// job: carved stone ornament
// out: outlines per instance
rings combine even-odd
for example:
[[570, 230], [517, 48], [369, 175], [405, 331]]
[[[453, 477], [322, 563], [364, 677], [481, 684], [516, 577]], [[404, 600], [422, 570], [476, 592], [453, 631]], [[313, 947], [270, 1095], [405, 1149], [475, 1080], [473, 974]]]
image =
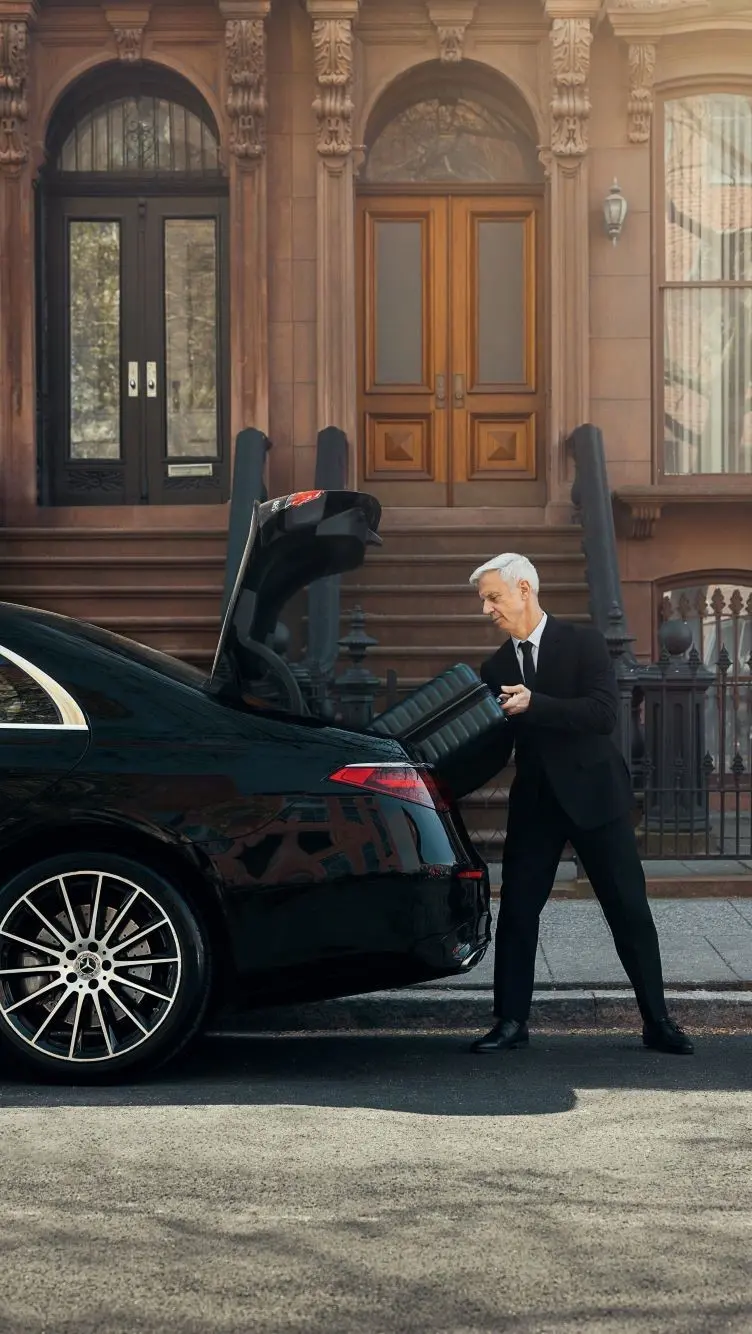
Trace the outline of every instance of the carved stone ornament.
[[139, 61], [142, 56], [142, 45], [144, 28], [140, 26], [118, 27], [113, 28], [119, 59], [124, 62], [129, 63]]
[[231, 19], [226, 24], [227, 109], [231, 124], [230, 137], [230, 151], [241, 161], [250, 165], [261, 160], [265, 154], [267, 101], [266, 92], [266, 59], [265, 26], [263, 18]]
[[328, 159], [345, 158], [352, 152], [352, 119], [354, 108], [351, 96], [353, 72], [353, 33], [352, 20], [347, 19], [315, 19], [313, 23], [313, 50], [318, 91], [313, 105], [318, 121], [318, 153]]
[[463, 57], [465, 36], [467, 24], [458, 24], [450, 25], [438, 24], [437, 29], [440, 46], [440, 59], [442, 63], [447, 64], [461, 63]]
[[547, 180], [551, 177], [553, 162], [553, 154], [550, 146], [540, 145], [538, 148], [538, 159], [543, 169], [544, 175]]
[[627, 533], [633, 540], [644, 541], [654, 537], [656, 525], [662, 514], [662, 507], [659, 501], [653, 501], [627, 502], [625, 507], [627, 512]]
[[554, 155], [564, 157], [582, 157], [587, 151], [587, 129], [591, 106], [588, 85], [591, 47], [593, 36], [588, 19], [554, 19], [551, 31], [551, 66], [553, 89], [551, 108], [552, 117], [551, 134], [551, 148]]
[[28, 30], [25, 22], [0, 21], [0, 168], [16, 168], [28, 161], [28, 106], [26, 98], [26, 85], [28, 73]]
[[630, 43], [628, 50], [630, 81], [630, 91], [628, 107], [628, 138], [631, 143], [644, 143], [649, 141], [654, 104], [653, 87], [656, 59], [656, 44], [647, 42]]

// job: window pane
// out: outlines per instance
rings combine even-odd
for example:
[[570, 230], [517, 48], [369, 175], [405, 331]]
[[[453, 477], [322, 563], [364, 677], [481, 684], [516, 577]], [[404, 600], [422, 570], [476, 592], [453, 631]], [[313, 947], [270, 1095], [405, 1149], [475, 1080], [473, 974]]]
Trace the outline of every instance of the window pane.
[[217, 415], [217, 278], [216, 225], [214, 219], [171, 219], [164, 222], [164, 244], [166, 351], [167, 451], [170, 457], [216, 457], [218, 453]]
[[707, 289], [666, 290], [664, 308], [665, 468], [669, 474], [752, 473], [752, 289]]
[[518, 184], [538, 182], [542, 179], [542, 170], [534, 143], [503, 108], [484, 104], [456, 90], [451, 97], [434, 97], [414, 103], [401, 112], [385, 127], [369, 150], [364, 176], [369, 182], [438, 182], [453, 181]]
[[216, 172], [219, 168], [218, 142], [208, 126], [192, 112], [175, 103], [143, 95], [114, 100], [84, 115], [68, 136], [58, 156], [58, 169], [64, 171], [110, 172], [115, 171], [144, 172]]
[[73, 459], [115, 459], [120, 457], [120, 229], [118, 221], [70, 221], [68, 240], [69, 280], [69, 342], [70, 454]]
[[736, 280], [752, 281], [752, 97], [734, 94], [714, 94], [670, 100], [665, 108], [666, 277], [668, 282]]
[[0, 652], [0, 724], [58, 724], [60, 720], [54, 703], [41, 686]]
[[525, 355], [525, 286], [524, 221], [493, 220], [478, 222], [477, 284], [478, 300], [478, 364], [476, 370], [477, 382], [483, 384], [520, 384], [526, 380]]
[[376, 221], [375, 226], [376, 272], [375, 276], [376, 306], [376, 356], [375, 379], [378, 385], [405, 384], [422, 384], [424, 379], [423, 332], [423, 223], [415, 221]]

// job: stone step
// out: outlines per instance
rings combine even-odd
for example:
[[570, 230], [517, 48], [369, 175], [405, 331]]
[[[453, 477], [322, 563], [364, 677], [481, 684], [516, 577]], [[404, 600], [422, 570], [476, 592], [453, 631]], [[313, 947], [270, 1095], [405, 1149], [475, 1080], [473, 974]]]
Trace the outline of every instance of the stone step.
[[[344, 584], [342, 591], [342, 608], [347, 613], [356, 606], [366, 604], [369, 618], [411, 619], [413, 608], [416, 615], [432, 614], [443, 623], [446, 616], [466, 615], [476, 620], [483, 619], [477, 596], [469, 586], [456, 584], [438, 585], [415, 584], [403, 585], [378, 585]], [[562, 583], [551, 582], [541, 587], [541, 601], [552, 614], [567, 618], [572, 613], [587, 613], [589, 604], [589, 590], [584, 583], [573, 581]]]
[[216, 650], [220, 625], [219, 617], [161, 616], [148, 617], [142, 614], [134, 616], [99, 616], [93, 623], [102, 628], [163, 652], [190, 661], [197, 661], [195, 656], [198, 652], [204, 662], [210, 662]]
[[528, 556], [534, 563], [546, 553], [557, 554], [564, 552], [577, 555], [581, 552], [582, 530], [576, 525], [516, 527], [489, 525], [428, 525], [398, 526], [386, 513], [379, 530], [384, 542], [384, 549], [393, 555], [408, 554], [420, 555], [425, 551], [432, 553], [461, 554], [470, 561], [481, 551], [487, 553], [475, 562], [480, 564], [503, 551], [515, 551]]
[[187, 587], [214, 590], [220, 598], [224, 580], [225, 554], [201, 556], [157, 553], [137, 555], [111, 553], [99, 554], [88, 548], [84, 554], [69, 555], [41, 554], [4, 558], [0, 552], [0, 599], [24, 601], [23, 597], [8, 599], [8, 589], [24, 590], [41, 587], [65, 589], [86, 586], [95, 591], [122, 586], [148, 588], [155, 584], [183, 590]]
[[153, 609], [157, 610], [160, 619], [172, 620], [183, 616], [205, 618], [218, 622], [222, 591], [221, 586], [202, 586], [158, 585], [146, 583], [133, 585], [15, 585], [2, 587], [3, 600], [57, 613], [99, 624], [104, 622], [120, 624], [123, 617], [135, 625], [145, 615], [150, 618]]
[[[414, 584], [419, 581], [423, 586], [444, 585], [448, 583], [462, 584], [472, 593], [468, 582], [473, 570], [487, 558], [481, 551], [473, 554], [437, 553], [428, 550], [423, 554], [393, 554], [385, 549], [371, 551], [361, 568], [344, 577], [346, 587], [354, 583], [360, 586]], [[543, 582], [558, 582], [585, 581], [585, 556], [574, 553], [530, 555]]]
[[195, 559], [209, 557], [220, 558], [223, 564], [228, 540], [225, 529], [176, 530], [172, 529], [121, 529], [114, 526], [110, 528], [56, 528], [52, 527], [5, 529], [0, 533], [0, 563], [4, 569], [7, 561], [24, 557], [73, 557], [90, 558], [111, 557], [117, 560], [132, 555], [154, 558], [176, 557]]

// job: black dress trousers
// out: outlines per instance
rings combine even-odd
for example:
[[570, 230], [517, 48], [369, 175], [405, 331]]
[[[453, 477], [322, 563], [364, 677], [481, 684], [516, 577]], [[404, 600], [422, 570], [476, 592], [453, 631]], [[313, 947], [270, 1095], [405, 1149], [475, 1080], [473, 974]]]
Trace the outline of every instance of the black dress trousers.
[[508, 830], [504, 852], [501, 899], [495, 948], [494, 1007], [496, 1017], [526, 1022], [531, 1008], [540, 914], [550, 895], [563, 850], [568, 840], [576, 850], [607, 920], [619, 958], [632, 985], [644, 1021], [655, 1021], [667, 1016], [659, 944], [646, 892], [644, 872], [628, 815], [594, 829], [584, 830], [573, 825], [556, 799], [542, 771], [517, 780], [510, 795]]

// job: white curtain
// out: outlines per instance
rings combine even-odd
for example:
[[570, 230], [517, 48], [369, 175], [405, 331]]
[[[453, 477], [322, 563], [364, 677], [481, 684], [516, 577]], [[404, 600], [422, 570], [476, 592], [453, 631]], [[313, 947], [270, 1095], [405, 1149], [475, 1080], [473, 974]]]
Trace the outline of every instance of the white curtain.
[[663, 302], [664, 338], [665, 470], [674, 474], [752, 473], [752, 97], [738, 94], [713, 94], [669, 100], [665, 108], [665, 179], [666, 231]]

